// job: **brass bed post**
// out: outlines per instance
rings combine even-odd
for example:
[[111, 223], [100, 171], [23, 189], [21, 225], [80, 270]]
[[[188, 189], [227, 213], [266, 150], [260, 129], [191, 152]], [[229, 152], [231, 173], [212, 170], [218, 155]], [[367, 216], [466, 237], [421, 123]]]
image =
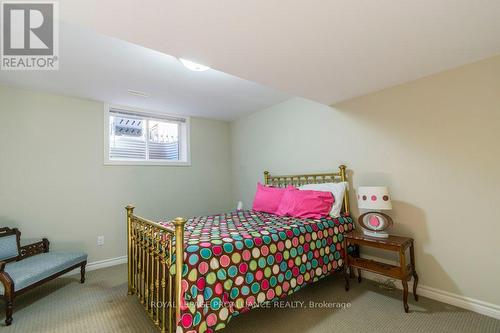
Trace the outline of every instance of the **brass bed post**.
[[127, 234], [128, 247], [127, 252], [128, 250], [128, 293], [129, 295], [133, 294], [134, 290], [133, 277], [132, 264], [133, 266], [133, 259], [131, 255], [132, 251], [132, 217], [133, 211], [135, 207], [131, 205], [127, 205], [126, 208], [127, 213], [127, 217], [128, 235]]
[[[347, 214], [349, 214], [349, 199], [348, 186], [347, 184], [344, 196], [344, 203], [343, 201], [344, 208], [344, 212]], [[342, 182], [347, 182], [346, 166], [345, 165], [341, 165], [339, 166], [340, 172], [340, 177]]]
[[149, 234], [149, 226], [146, 226], [146, 229], [144, 233], [144, 240], [143, 245], [144, 253], [143, 251], [144, 259], [144, 264], [145, 268], [144, 273], [144, 307], [148, 315], [149, 315], [149, 307], [148, 309], [149, 303], [149, 295], [150, 297], [149, 290], [149, 273], [150, 269], [149, 262], [149, 245], [148, 245], [150, 237]]
[[[160, 233], [156, 233], [156, 246], [154, 252], [155, 253], [156, 271], [155, 285], [154, 285], [156, 292], [156, 303], [154, 307], [153, 311], [156, 310], [155, 323], [159, 328], [160, 322], [160, 315], [158, 307], [158, 304], [160, 304], [160, 289], [161, 283], [160, 279], [161, 275], [160, 276], [161, 252], [161, 237]], [[164, 306], [161, 307], [162, 311], [165, 311]]]
[[269, 171], [264, 171], [264, 185], [269, 185]]
[[181, 217], [178, 217], [174, 219], [173, 223], [175, 227], [175, 235], [176, 239], [175, 246], [176, 266], [175, 283], [175, 325], [180, 321], [182, 297], [182, 276], [184, 256], [184, 226], [187, 220]]
[[149, 277], [147, 281], [149, 285], [149, 295], [148, 302], [149, 310], [149, 314], [154, 321], [154, 311], [153, 307], [154, 297], [154, 266], [155, 268], [154, 261], [154, 229], [149, 229], [151, 230], [149, 235], [148, 248], [149, 256], [148, 260], [149, 264]]
[[[173, 279], [172, 275], [168, 270], [168, 305], [169, 303], [168, 310], [168, 331], [169, 333], [173, 333], [173, 325], [174, 323], [172, 305], [174, 304], [173, 285]], [[168, 249], [169, 257], [169, 265], [171, 265], [173, 256], [172, 243], [170, 239], [169, 244], [169, 251]]]

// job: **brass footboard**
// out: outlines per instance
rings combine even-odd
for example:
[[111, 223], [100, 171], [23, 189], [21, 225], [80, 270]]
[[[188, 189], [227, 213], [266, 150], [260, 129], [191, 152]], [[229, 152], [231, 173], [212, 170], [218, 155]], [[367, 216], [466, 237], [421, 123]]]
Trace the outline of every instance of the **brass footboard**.
[[[180, 316], [182, 270], [184, 258], [184, 225], [187, 221], [183, 218], [177, 218], [172, 221], [174, 227], [170, 228], [135, 215], [133, 205], [126, 206], [127, 214], [128, 236], [128, 291], [129, 295], [135, 294], [154, 323], [163, 332], [175, 333]], [[175, 261], [175, 267], [171, 266]]]

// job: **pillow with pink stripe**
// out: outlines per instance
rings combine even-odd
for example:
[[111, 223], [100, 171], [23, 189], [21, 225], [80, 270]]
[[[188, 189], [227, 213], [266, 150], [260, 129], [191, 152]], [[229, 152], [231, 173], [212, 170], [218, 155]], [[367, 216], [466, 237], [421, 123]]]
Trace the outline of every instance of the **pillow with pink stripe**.
[[[280, 204], [283, 196], [289, 188], [281, 188], [277, 187], [265, 186], [260, 183], [257, 184], [257, 189], [253, 203], [252, 209], [256, 211], [265, 212], [269, 213], [276, 214]], [[298, 191], [298, 189], [291, 187], [293, 190]]]
[[333, 204], [335, 200], [332, 194], [328, 192], [309, 190], [302, 190], [298, 191], [295, 187], [293, 190], [287, 189], [282, 198], [281, 202], [277, 211], [277, 215], [284, 216], [290, 216], [300, 218], [320, 219], [320, 218], [328, 216]]

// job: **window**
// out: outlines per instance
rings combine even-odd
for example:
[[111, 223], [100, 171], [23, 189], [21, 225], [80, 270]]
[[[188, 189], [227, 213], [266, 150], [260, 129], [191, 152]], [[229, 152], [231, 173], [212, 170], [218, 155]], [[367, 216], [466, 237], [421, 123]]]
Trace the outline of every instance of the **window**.
[[150, 113], [121, 107], [107, 106], [105, 112], [105, 164], [146, 165], [190, 165], [189, 146], [189, 118], [184, 117]]

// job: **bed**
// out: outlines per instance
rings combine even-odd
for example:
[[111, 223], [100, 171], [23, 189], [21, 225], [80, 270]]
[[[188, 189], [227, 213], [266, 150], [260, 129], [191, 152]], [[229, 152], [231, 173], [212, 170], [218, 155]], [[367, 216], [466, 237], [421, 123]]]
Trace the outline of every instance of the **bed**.
[[[345, 252], [343, 248], [343, 234], [352, 230], [354, 226], [349, 213], [349, 203], [347, 192], [343, 202], [342, 216], [335, 218], [328, 217], [316, 220], [285, 217], [249, 210], [238, 210], [226, 213], [189, 219], [177, 218], [172, 221], [154, 222], [134, 214], [134, 207], [127, 205], [128, 239], [128, 293], [136, 295], [150, 317], [162, 332], [211, 332], [224, 328], [232, 318], [260, 304], [281, 299], [305, 286], [342, 269]], [[282, 187], [294, 185], [340, 181], [347, 181], [346, 167], [342, 165], [336, 173], [276, 176], [264, 171], [264, 184]]]

